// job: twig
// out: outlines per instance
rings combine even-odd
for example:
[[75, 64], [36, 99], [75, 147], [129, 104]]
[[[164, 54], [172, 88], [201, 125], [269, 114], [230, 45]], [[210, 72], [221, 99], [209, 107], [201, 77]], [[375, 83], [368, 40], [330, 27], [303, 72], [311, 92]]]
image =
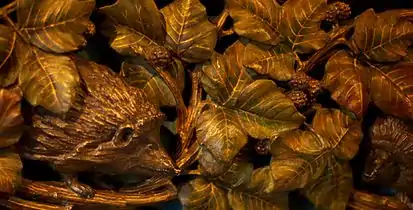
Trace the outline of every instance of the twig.
[[36, 210], [69, 210], [73, 209], [73, 205], [58, 205], [42, 203], [26, 200], [16, 197], [13, 196], [8, 199], [0, 199], [0, 201], [1, 205], [9, 209], [17, 209]]
[[2, 18], [15, 11], [17, 6], [17, 5], [16, 1], [12, 1], [14, 2], [8, 4], [5, 6], [1, 8], [0, 9], [0, 18]]
[[91, 205], [104, 205], [121, 207], [146, 205], [159, 203], [175, 199], [177, 195], [176, 189], [172, 186], [163, 188], [153, 193], [120, 193], [104, 190], [97, 190], [93, 198], [88, 199], [80, 197], [75, 193], [66, 187], [65, 183], [59, 182], [46, 182], [32, 181], [24, 179], [21, 186], [18, 191], [21, 194], [30, 197], [37, 197], [53, 203], [72, 203], [80, 206]]

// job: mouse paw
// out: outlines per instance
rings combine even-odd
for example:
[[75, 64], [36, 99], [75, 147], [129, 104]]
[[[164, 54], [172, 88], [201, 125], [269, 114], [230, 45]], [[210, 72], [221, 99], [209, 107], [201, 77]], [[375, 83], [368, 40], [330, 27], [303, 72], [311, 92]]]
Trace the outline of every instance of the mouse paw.
[[85, 184], [81, 184], [77, 182], [75, 183], [71, 183], [69, 186], [70, 189], [81, 197], [84, 198], [93, 198], [94, 196], [94, 190], [89, 186]]

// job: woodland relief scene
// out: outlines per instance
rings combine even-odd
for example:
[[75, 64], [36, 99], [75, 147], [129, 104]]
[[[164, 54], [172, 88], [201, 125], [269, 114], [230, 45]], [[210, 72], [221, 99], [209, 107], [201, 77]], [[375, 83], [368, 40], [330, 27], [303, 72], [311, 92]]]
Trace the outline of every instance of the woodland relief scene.
[[413, 0], [373, 1], [369, 0], [144, 0], [0, 0], [0, 209], [55, 210], [62, 209], [182, 210], [388, 210], [413, 209]]

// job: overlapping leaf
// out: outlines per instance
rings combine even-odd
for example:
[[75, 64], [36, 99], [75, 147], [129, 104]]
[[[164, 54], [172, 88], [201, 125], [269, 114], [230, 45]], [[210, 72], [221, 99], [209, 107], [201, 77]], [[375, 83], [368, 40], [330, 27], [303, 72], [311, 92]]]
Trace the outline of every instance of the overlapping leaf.
[[267, 75], [276, 80], [285, 81], [290, 80], [295, 71], [294, 69], [295, 61], [295, 55], [291, 52], [286, 53], [278, 47], [274, 47], [269, 49], [266, 49], [256, 45], [249, 43], [246, 47], [243, 60], [243, 65], [256, 71], [257, 73]]
[[384, 112], [395, 116], [407, 119], [413, 119], [413, 64], [411, 63], [402, 64], [393, 67], [389, 69], [381, 68], [383, 69], [372, 68], [371, 73], [371, 91], [370, 93], [372, 101]]
[[354, 34], [351, 40], [354, 50], [364, 55], [368, 59], [381, 62], [391, 62], [400, 60], [403, 57], [407, 55], [407, 47], [412, 44], [413, 34], [413, 23], [407, 20], [399, 18], [390, 11], [377, 14], [376, 15], [373, 9], [369, 9], [364, 12], [356, 19], [355, 30]]
[[24, 63], [31, 52], [32, 51], [28, 50], [28, 46], [21, 38], [17, 37], [14, 46], [14, 48], [10, 57], [7, 62], [6, 62], [4, 67], [0, 72], [0, 86], [5, 87], [7, 87], [15, 83], [17, 80], [19, 73], [24, 66]]
[[260, 139], [271, 138], [278, 135], [283, 132], [295, 129], [304, 121], [304, 117], [297, 111], [293, 104], [271, 80], [256, 80], [242, 90], [232, 106], [226, 105], [225, 107], [216, 105], [212, 105], [209, 109], [203, 112], [197, 122], [197, 140], [201, 146], [202, 150], [200, 161], [201, 166], [207, 171], [212, 174], [218, 174], [223, 172], [238, 152], [247, 142], [247, 135]]
[[21, 182], [21, 171], [23, 167], [19, 155], [8, 150], [4, 150], [0, 151], [0, 169], [1, 173], [0, 178], [0, 192], [6, 193], [9, 194], [14, 194], [15, 191], [19, 186]]
[[326, 176], [332, 172], [326, 173], [326, 170], [335, 171], [338, 166], [336, 163], [340, 161], [345, 161], [351, 159], [357, 153], [362, 133], [360, 123], [352, 121], [349, 117], [338, 110], [319, 109], [315, 116], [310, 130], [303, 131], [299, 130], [294, 131], [283, 134], [272, 144], [271, 152], [273, 157], [269, 166], [255, 170], [252, 179], [250, 188], [256, 188], [257, 183], [269, 182], [265, 180], [271, 180], [264, 188], [259, 190], [266, 192], [281, 192], [304, 188], [316, 180], [321, 180], [320, 177]]
[[288, 0], [282, 7], [281, 21], [279, 27], [280, 32], [288, 42], [293, 50], [299, 53], [308, 53], [322, 48], [329, 39], [327, 33], [320, 29], [321, 22], [327, 9], [327, 0]]
[[0, 25], [0, 72], [2, 68], [11, 55], [13, 50], [16, 39], [16, 32], [13, 31], [13, 29], [4, 25]]
[[231, 0], [227, 2], [230, 15], [234, 20], [234, 29], [236, 33], [242, 36], [258, 41], [262, 42], [267, 44], [276, 45], [282, 40], [278, 28], [279, 22], [283, 20], [279, 17], [279, 13], [280, 7], [276, 1], [258, 0]]
[[119, 53], [125, 55], [145, 55], [146, 51], [156, 46], [161, 45], [165, 42], [165, 36], [164, 21], [153, 0], [118, 0], [115, 4], [103, 7], [100, 10], [109, 18], [103, 26], [102, 32], [111, 39], [110, 43], [111, 47]]
[[24, 98], [30, 102], [34, 106], [39, 105], [57, 114], [61, 114], [67, 112], [70, 108], [76, 96], [76, 92], [80, 82], [80, 79], [75, 64], [70, 57], [62, 55], [51, 54], [32, 48], [28, 48], [29, 50], [27, 56], [23, 57], [21, 69], [19, 72], [19, 84], [23, 92]]
[[331, 97], [346, 109], [354, 113], [358, 118], [362, 118], [366, 110], [369, 103], [369, 97], [368, 93], [369, 83], [369, 68], [362, 65], [354, 58], [344, 51], [339, 51], [330, 58], [326, 65], [325, 71], [325, 75], [323, 79], [324, 87], [328, 89], [332, 93]]
[[76, 50], [81, 46], [85, 45], [86, 41], [83, 34], [89, 30], [93, 25], [89, 18], [95, 6], [95, 0], [61, 0], [57, 1], [53, 0], [31, 1], [21, 0], [17, 0], [17, 18], [21, 31], [31, 43], [44, 50], [52, 52], [61, 53]]
[[21, 107], [20, 105], [21, 97], [19, 92], [5, 89], [0, 89], [0, 148], [8, 147], [8, 146], [12, 145], [18, 141], [23, 131], [23, 118], [21, 114]]
[[166, 40], [166, 45], [180, 57], [185, 61], [193, 63], [204, 61], [210, 58], [214, 50], [217, 37], [217, 31], [215, 26], [209, 22], [205, 7], [201, 3], [199, 0], [175, 0], [161, 10], [165, 18], [167, 35]]
[[[174, 97], [171, 91], [163, 80], [147, 63], [143, 62], [138, 63], [134, 62], [123, 62], [121, 68], [121, 76], [123, 76], [130, 85], [140, 88], [142, 88], [149, 97], [148, 98], [155, 104], [162, 106], [175, 106], [176, 102]], [[180, 84], [179, 88], [182, 92], [184, 87], [183, 85], [184, 75], [184, 70], [183, 66], [181, 62], [177, 60], [171, 65], [169, 70], [171, 74]]]

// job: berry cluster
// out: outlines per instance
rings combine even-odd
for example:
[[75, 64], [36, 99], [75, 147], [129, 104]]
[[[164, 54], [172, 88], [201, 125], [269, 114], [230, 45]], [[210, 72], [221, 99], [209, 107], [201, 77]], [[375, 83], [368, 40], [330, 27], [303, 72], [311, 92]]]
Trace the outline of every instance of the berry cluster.
[[288, 84], [292, 91], [288, 91], [286, 94], [293, 102], [295, 106], [299, 109], [302, 109], [307, 107], [314, 103], [318, 94], [319, 94], [321, 89], [320, 86], [320, 82], [301, 72], [297, 72], [293, 77], [288, 83]]

